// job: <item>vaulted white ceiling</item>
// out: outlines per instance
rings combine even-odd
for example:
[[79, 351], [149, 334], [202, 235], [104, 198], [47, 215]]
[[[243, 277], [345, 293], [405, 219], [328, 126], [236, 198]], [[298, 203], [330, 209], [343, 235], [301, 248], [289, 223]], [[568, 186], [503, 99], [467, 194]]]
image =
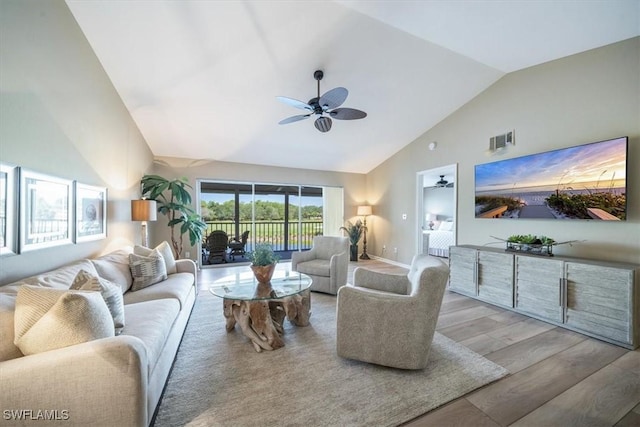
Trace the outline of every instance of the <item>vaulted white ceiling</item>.
[[[508, 73], [538, 64], [640, 35], [640, 0], [539, 0], [520, 1], [480, 0], [438, 1], [162, 1], [158, 0], [102, 1], [66, 0], [70, 10], [155, 155], [359, 173], [368, 172]], [[334, 121], [332, 129], [324, 134], [315, 129], [312, 118], [280, 126], [279, 120], [305, 112], [276, 101], [276, 96], [286, 96], [307, 102], [318, 91], [312, 73], [317, 69], [324, 70], [321, 93], [338, 86], [347, 87], [349, 95], [343, 106], [364, 110], [369, 114], [364, 120]]]

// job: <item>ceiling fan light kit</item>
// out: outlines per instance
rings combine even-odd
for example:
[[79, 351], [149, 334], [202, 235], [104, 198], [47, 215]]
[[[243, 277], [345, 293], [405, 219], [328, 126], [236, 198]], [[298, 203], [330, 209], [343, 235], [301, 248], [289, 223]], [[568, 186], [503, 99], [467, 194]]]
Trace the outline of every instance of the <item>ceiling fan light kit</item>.
[[321, 132], [328, 132], [331, 128], [332, 124], [332, 120], [331, 119], [327, 117], [322, 116], [318, 118], [317, 118], [314, 123], [315, 127]]
[[329, 131], [332, 126], [332, 122], [331, 118], [341, 120], [352, 120], [365, 118], [368, 115], [363, 111], [350, 108], [337, 108], [344, 103], [348, 95], [348, 89], [341, 87], [331, 89], [320, 97], [320, 82], [324, 75], [323, 70], [316, 70], [314, 73], [314, 78], [317, 82], [317, 97], [312, 98], [306, 103], [295, 99], [282, 96], [278, 96], [277, 99], [282, 102], [291, 106], [308, 111], [308, 113], [289, 117], [280, 121], [281, 125], [303, 120], [315, 114], [319, 117], [315, 120], [314, 125], [319, 131], [324, 133]]

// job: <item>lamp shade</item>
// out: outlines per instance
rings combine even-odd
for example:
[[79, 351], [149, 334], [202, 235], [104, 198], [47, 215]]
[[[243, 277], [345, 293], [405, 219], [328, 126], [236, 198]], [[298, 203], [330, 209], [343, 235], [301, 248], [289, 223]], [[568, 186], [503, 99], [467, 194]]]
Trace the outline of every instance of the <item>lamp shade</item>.
[[357, 211], [357, 215], [360, 216], [365, 216], [372, 215], [372, 207], [369, 205], [364, 205], [362, 206], [358, 206]]
[[436, 221], [437, 219], [437, 215], [433, 213], [428, 213], [426, 217], [427, 221]]
[[132, 221], [155, 221], [157, 218], [157, 209], [155, 200], [148, 200], [145, 199], [141, 200], [131, 200], [131, 217]]

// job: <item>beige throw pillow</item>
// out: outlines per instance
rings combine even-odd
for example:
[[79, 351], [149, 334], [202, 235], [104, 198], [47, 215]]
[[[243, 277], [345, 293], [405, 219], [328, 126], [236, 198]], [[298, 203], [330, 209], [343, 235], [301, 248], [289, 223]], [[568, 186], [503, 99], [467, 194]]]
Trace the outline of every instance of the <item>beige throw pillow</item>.
[[107, 280], [91, 274], [85, 270], [81, 270], [76, 276], [69, 289], [78, 290], [95, 291], [100, 292], [112, 316], [116, 335], [120, 334], [124, 328], [125, 322], [124, 304], [121, 287]]
[[129, 255], [129, 262], [133, 280], [131, 291], [136, 291], [167, 279], [167, 275], [165, 263], [163, 257], [158, 251], [154, 249], [149, 256], [142, 256], [134, 253]]
[[133, 280], [129, 266], [129, 254], [132, 250], [118, 250], [102, 256], [96, 259], [91, 260], [94, 265], [99, 276], [100, 277], [105, 279], [120, 286], [123, 294], [124, 293], [129, 290], [132, 284]]
[[173, 251], [170, 245], [166, 240], [161, 243], [153, 249], [138, 245], [135, 245], [134, 248], [133, 253], [139, 255], [145, 256], [149, 256], [154, 250], [158, 251], [162, 256], [164, 260], [167, 274], [175, 274], [177, 270], [175, 258], [173, 254]]
[[101, 295], [97, 292], [63, 290], [25, 285], [19, 289], [16, 299], [16, 307], [14, 317], [14, 343], [24, 355], [29, 355], [65, 347], [97, 339], [114, 336], [113, 320]]

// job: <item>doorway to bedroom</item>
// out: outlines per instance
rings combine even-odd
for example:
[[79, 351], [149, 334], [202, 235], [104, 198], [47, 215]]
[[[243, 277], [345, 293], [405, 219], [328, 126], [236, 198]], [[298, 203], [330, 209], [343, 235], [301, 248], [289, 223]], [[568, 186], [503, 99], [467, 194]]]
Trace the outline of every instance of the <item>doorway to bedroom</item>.
[[417, 204], [418, 210], [417, 219], [417, 252], [445, 258], [449, 257], [449, 247], [457, 244], [457, 164], [453, 164], [423, 171], [417, 173]]

